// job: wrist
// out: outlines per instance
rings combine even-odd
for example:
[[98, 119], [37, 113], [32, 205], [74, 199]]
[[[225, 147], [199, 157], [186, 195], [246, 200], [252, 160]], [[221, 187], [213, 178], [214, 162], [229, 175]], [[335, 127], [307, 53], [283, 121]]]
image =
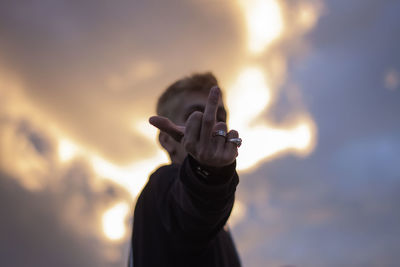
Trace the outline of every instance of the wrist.
[[189, 163], [193, 172], [197, 175], [199, 179], [200, 179], [206, 183], [211, 184], [219, 184], [224, 183], [232, 177], [235, 171], [236, 163], [236, 161], [226, 166], [219, 167], [209, 166], [202, 164], [195, 159], [194, 157], [189, 154], [188, 157]]

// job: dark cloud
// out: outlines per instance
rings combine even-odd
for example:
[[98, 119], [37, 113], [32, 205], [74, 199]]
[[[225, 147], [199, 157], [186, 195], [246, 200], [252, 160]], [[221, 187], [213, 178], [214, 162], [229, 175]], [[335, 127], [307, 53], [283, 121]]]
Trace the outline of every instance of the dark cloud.
[[399, 3], [394, 1], [326, 1], [325, 14], [309, 36], [311, 47], [307, 57], [296, 58], [290, 62], [287, 86], [294, 84], [298, 87], [306, 106], [318, 126], [318, 144], [312, 155], [304, 159], [289, 157], [280, 158], [267, 163], [254, 173], [243, 176], [239, 196], [248, 206], [248, 217], [233, 230], [245, 263], [250, 266], [278, 266], [286, 264], [297, 266], [397, 266], [400, 259], [397, 252], [400, 244], [396, 237], [400, 231], [398, 224], [400, 214], [396, 208], [399, 201], [400, 184], [399, 167], [400, 131], [398, 120], [400, 95], [398, 91], [385, 89], [384, 80], [385, 72], [390, 68], [399, 69], [400, 59], [396, 48], [400, 46], [400, 39], [396, 31], [400, 26], [397, 16], [400, 9]]
[[[2, 236], [0, 244], [1, 266], [122, 266], [126, 264], [127, 250], [125, 243], [111, 243], [101, 236], [99, 228], [99, 212], [116, 200], [121, 198], [121, 189], [117, 196], [110, 196], [106, 191], [100, 191], [96, 193], [86, 185], [88, 177], [81, 168], [77, 166], [64, 177], [61, 188], [48, 188], [39, 192], [33, 192], [27, 191], [18, 184], [15, 179], [2, 172], [0, 174], [0, 215], [1, 219], [0, 234]], [[113, 187], [110, 183], [109, 187]]]
[[0, 122], [0, 216], [1, 220], [0, 229], [0, 266], [120, 266], [126, 264], [127, 252], [126, 239], [121, 242], [112, 243], [104, 237], [102, 231], [101, 217], [104, 211], [120, 201], [131, 202], [131, 197], [127, 191], [111, 182], [97, 179], [85, 159], [79, 158], [67, 164], [60, 165], [57, 158], [55, 143], [52, 137], [28, 117], [10, 116], [3, 112]]
[[46, 138], [40, 133], [36, 130], [31, 128], [33, 127], [32, 126], [30, 122], [26, 120], [21, 120], [19, 123], [16, 134], [18, 134], [25, 135], [30, 144], [34, 147], [37, 153], [43, 156], [45, 156], [49, 154], [54, 153], [54, 148], [52, 148], [52, 146]]
[[248, 207], [248, 217], [233, 230], [240, 250], [244, 252], [243, 259], [248, 265], [257, 266], [264, 264], [286, 264], [313, 266], [395, 266], [400, 259], [396, 251], [400, 243], [396, 237], [400, 230], [397, 222], [400, 218], [400, 213], [395, 210], [399, 199], [400, 181], [398, 164], [400, 140], [393, 137], [385, 138], [377, 137], [363, 140], [358, 143], [351, 143], [340, 148], [332, 155], [316, 155], [304, 160], [293, 158], [284, 158], [269, 162], [253, 174], [242, 177], [239, 199], [244, 200]]

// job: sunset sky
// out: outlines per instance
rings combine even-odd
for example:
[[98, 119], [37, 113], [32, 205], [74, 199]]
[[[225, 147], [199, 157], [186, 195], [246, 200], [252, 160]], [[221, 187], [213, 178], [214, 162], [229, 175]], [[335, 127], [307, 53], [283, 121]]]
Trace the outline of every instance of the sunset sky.
[[146, 122], [154, 114], [157, 98], [167, 86], [177, 79], [196, 72], [212, 71], [220, 82], [229, 114], [229, 126], [239, 131], [243, 141], [237, 162], [240, 178], [235, 207], [229, 223], [244, 266], [325, 266], [397, 266], [399, 259], [400, 212], [396, 211], [400, 200], [400, 40], [400, 1], [352, 0], [281, 0], [95, 1], [0, 1], [0, 266], [125, 266], [129, 247], [133, 209], [138, 194], [151, 173], [159, 166], [168, 163], [168, 158], [157, 143], [157, 131]]

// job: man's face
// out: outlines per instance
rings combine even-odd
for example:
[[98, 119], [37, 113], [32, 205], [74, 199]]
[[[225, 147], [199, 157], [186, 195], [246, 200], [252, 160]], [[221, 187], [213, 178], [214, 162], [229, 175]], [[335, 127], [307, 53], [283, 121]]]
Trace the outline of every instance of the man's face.
[[[175, 119], [175, 124], [184, 126], [187, 120], [192, 113], [196, 111], [204, 112], [208, 97], [208, 94], [203, 92], [188, 92], [183, 95], [182, 100], [181, 108], [178, 110], [177, 115]], [[187, 153], [182, 144], [177, 142], [173, 140], [176, 151], [176, 156], [173, 160], [174, 163], [182, 163], [187, 155]], [[220, 98], [216, 118], [216, 122], [226, 122], [227, 118], [227, 114], [223, 103], [222, 98]]]

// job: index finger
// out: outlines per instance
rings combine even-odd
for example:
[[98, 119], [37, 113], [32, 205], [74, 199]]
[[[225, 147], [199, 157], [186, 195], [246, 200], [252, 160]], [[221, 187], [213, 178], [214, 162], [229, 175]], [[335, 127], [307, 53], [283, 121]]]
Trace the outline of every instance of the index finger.
[[207, 140], [211, 137], [213, 128], [216, 120], [216, 115], [218, 107], [219, 99], [221, 94], [218, 86], [213, 86], [210, 90], [210, 91], [203, 116], [201, 131], [200, 136], [200, 141], [203, 142]]
[[156, 127], [160, 130], [166, 133], [178, 142], [180, 142], [184, 135], [185, 127], [183, 126], [179, 126], [175, 124], [167, 118], [166, 117], [158, 116], [151, 116], [149, 120], [150, 124], [151, 124]]

